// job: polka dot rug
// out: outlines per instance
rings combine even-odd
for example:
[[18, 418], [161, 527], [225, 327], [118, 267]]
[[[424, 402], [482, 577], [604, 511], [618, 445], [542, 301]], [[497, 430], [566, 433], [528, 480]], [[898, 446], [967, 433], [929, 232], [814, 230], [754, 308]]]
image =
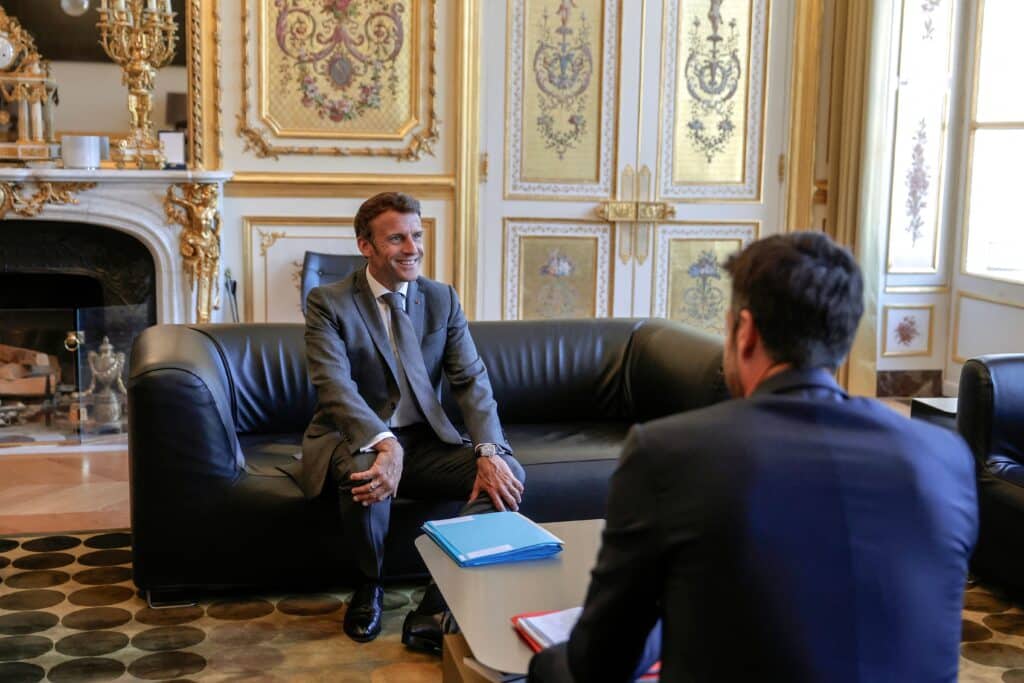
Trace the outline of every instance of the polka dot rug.
[[355, 644], [342, 633], [341, 623], [350, 593], [274, 595], [211, 598], [196, 606], [154, 610], [137, 593], [131, 578], [130, 534], [122, 532], [14, 538], [0, 538], [0, 680], [4, 683], [106, 681], [110, 680], [237, 681], [265, 682], [296, 681], [439, 683], [442, 677], [439, 658], [410, 651], [399, 642], [403, 616], [420, 600], [423, 584], [387, 587], [382, 635], [372, 643]]
[[[350, 593], [267, 595], [208, 599], [195, 606], [155, 610], [148, 607], [131, 582], [130, 536], [126, 531], [0, 539], [0, 682], [9, 683], [131, 680], [279, 682], [296, 681], [440, 683], [441, 671], [439, 659], [407, 650], [400, 642], [401, 625], [407, 611], [420, 601], [422, 585], [387, 587], [382, 636], [368, 644], [356, 644], [343, 635], [340, 625]], [[1024, 683], [1024, 610], [997, 590], [974, 584], [965, 593], [959, 680], [965, 682], [997, 681]]]

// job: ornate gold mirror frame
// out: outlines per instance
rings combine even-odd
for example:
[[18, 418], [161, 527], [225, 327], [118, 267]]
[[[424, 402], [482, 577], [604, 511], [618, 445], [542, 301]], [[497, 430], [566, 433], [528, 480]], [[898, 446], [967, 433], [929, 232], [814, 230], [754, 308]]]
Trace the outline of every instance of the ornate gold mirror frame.
[[188, 164], [191, 169], [215, 170], [221, 167], [223, 153], [220, 126], [221, 112], [219, 102], [221, 63], [221, 20], [219, 12], [219, 0], [188, 0], [185, 23], [188, 36], [182, 42], [182, 49], [189, 50], [186, 58], [189, 102], [188, 131]]

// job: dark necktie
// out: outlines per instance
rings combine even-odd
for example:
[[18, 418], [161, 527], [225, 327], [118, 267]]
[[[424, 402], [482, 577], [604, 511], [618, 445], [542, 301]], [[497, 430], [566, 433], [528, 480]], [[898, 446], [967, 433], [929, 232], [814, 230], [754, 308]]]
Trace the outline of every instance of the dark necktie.
[[440, 439], [446, 442], [456, 444], [461, 443], [461, 436], [449, 420], [431, 386], [426, 370], [417, 335], [405, 310], [405, 295], [397, 292], [388, 292], [381, 297], [391, 310], [391, 327], [398, 358], [399, 371], [404, 373], [415, 400], [421, 412]]

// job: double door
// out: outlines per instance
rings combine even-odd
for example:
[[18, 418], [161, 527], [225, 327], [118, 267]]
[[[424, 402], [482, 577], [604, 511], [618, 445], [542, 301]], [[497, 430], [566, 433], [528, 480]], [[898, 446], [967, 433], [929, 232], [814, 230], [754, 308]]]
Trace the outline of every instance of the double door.
[[790, 3], [761, 0], [506, 0], [500, 12], [488, 5], [482, 28], [481, 144], [489, 170], [480, 190], [479, 315], [484, 318], [520, 319], [619, 316], [663, 316], [722, 333], [729, 289], [723, 259], [746, 243], [781, 226], [783, 208]]

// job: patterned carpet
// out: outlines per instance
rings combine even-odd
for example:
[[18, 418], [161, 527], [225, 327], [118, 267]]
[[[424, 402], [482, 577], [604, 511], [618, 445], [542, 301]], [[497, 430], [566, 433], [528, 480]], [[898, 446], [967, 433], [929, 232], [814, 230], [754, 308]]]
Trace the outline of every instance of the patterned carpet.
[[0, 681], [6, 683], [48, 681], [166, 680], [183, 681], [312, 681], [392, 683], [438, 683], [441, 679], [440, 659], [408, 651], [400, 642], [401, 625], [406, 612], [420, 600], [422, 586], [390, 587], [386, 592], [383, 634], [370, 644], [356, 644], [343, 635], [340, 624], [349, 594], [289, 595], [207, 600], [195, 607], [152, 610], [136, 595], [130, 572], [130, 535], [122, 532], [0, 539]]
[[[386, 591], [384, 633], [374, 642], [362, 645], [351, 642], [339, 629], [349, 594], [289, 595], [207, 600], [196, 606], [153, 611], [135, 593], [130, 574], [130, 536], [122, 531], [91, 534], [0, 539], [0, 679], [3, 683], [129, 680], [218, 681], [298, 681], [435, 683], [441, 680], [440, 660], [408, 651], [398, 640], [404, 614], [421, 598], [422, 586], [391, 587]], [[1024, 610], [997, 591], [974, 585], [966, 591], [959, 680], [1024, 683]]]

